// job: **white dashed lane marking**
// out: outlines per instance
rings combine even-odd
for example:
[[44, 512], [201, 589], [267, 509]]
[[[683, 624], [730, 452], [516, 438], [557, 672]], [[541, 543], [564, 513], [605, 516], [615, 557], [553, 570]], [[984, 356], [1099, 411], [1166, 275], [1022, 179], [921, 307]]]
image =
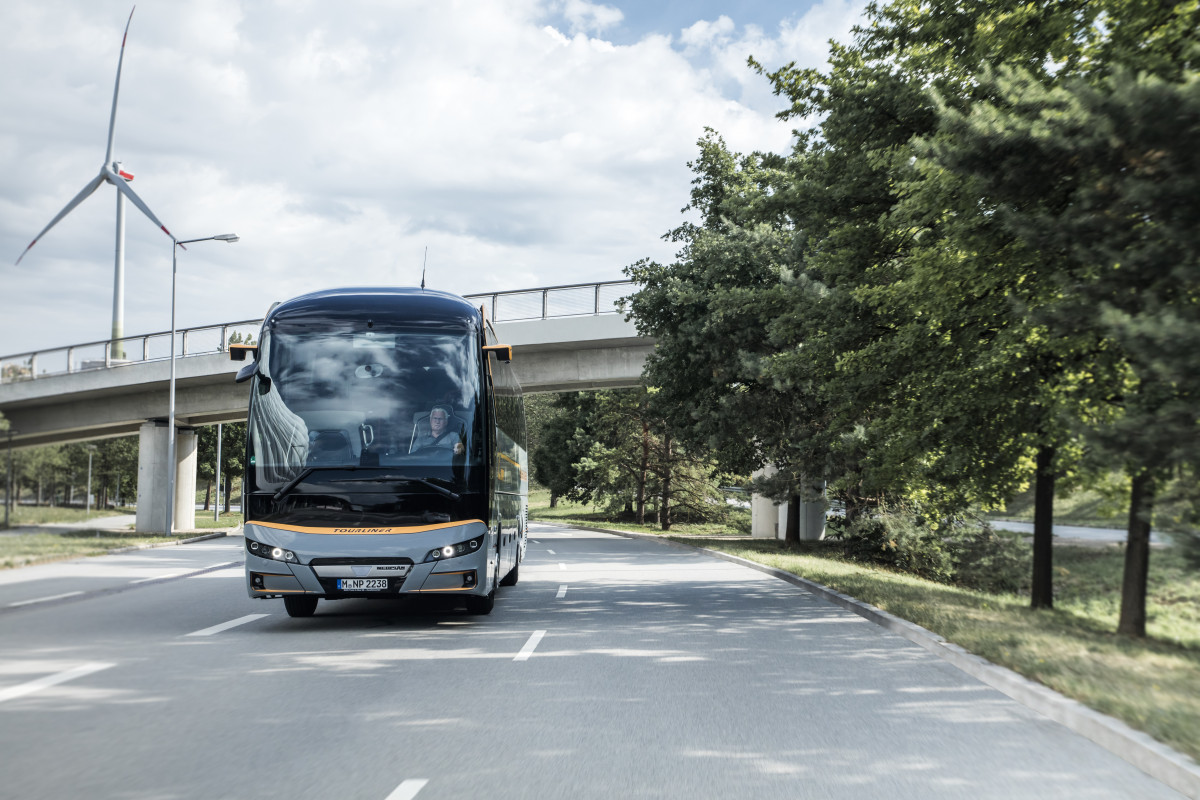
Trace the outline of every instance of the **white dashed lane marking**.
[[410, 779], [402, 782], [393, 792], [389, 794], [386, 800], [412, 800], [418, 793], [429, 781], [426, 779]]
[[545, 634], [546, 630], [540, 630], [534, 632], [527, 641], [518, 654], [513, 661], [524, 661], [529, 659]]
[[251, 614], [239, 618], [187, 634], [185, 636], [208, 636], [269, 616], [269, 614]]
[[112, 667], [115, 664], [98, 662], [92, 662], [15, 686], [0, 690], [0, 702], [6, 701], [27, 695], [43, 689]]

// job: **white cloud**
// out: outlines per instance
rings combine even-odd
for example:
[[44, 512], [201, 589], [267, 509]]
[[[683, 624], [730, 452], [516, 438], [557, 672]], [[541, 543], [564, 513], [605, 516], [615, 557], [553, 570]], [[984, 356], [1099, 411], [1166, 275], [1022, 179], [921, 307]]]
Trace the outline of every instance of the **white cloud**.
[[[649, 32], [631, 45], [614, 45], [600, 35], [622, 18], [616, 6], [552, 0], [391, 4], [382, 0], [346, 0], [335, 12], [324, 2], [192, 1], [139, 7], [130, 28], [117, 125], [116, 154], [138, 175], [133, 188], [181, 239], [237, 231], [241, 243], [198, 243], [180, 258], [180, 325], [205, 324], [259, 316], [272, 301], [329, 285], [416, 283], [425, 246], [429, 246], [431, 285], [464, 293], [620, 277], [621, 268], [641, 257], [669, 259], [674, 248], [659, 237], [678, 224], [691, 177], [686, 165], [705, 126], [715, 127], [737, 149], [783, 150], [789, 143], [789, 126], [772, 119], [781, 102], [744, 64], [751, 52], [766, 64], [822, 63], [828, 38], [846, 31], [860, 6], [829, 0], [771, 33], [718, 20], [685, 26], [678, 39]], [[0, 292], [8, 302], [0, 321], [0, 354], [106, 337], [111, 301], [114, 200], [111, 187], [104, 187], [60, 224], [14, 269], [15, 256], [100, 167], [126, 0], [15, 0], [0, 7], [10, 45], [0, 52], [0, 93], [7, 101], [0, 134]], [[132, 207], [128, 208], [126, 331], [139, 334], [168, 327], [170, 242]]]
[[606, 5], [591, 3], [584, 0], [566, 0], [562, 4], [562, 14], [567, 19], [571, 26], [572, 33], [599, 33], [621, 22], [624, 18], [624, 14], [619, 9]]

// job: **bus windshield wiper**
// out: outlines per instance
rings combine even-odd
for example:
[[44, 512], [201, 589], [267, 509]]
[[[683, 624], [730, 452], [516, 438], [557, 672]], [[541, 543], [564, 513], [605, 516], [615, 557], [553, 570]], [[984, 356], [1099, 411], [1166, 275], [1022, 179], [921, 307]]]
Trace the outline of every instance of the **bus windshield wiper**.
[[309, 467], [304, 469], [291, 480], [278, 490], [273, 496], [273, 500], [277, 502], [283, 497], [292, 491], [297, 485], [314, 472], [316, 468]]
[[[329, 482], [337, 482], [362, 481], [375, 482], [393, 480], [403, 481], [418, 484], [433, 490], [454, 501], [460, 500], [460, 495], [430, 479], [414, 477], [403, 475], [373, 475], [368, 477], [360, 476], [345, 478], [333, 478]], [[298, 485], [314, 472], [319, 470], [356, 471], [363, 468], [353, 465], [331, 465], [327, 466], [305, 468], [294, 478], [276, 492], [273, 499], [277, 501], [288, 494]]]
[[329, 465], [327, 466], [315, 466], [305, 468], [291, 480], [277, 491], [273, 496], [273, 500], [277, 502], [283, 497], [291, 492], [298, 485], [313, 473], [320, 470], [347, 470], [352, 471], [360, 468], [354, 465]]
[[433, 482], [432, 480], [423, 478], [410, 478], [405, 479], [422, 485], [432, 489], [442, 494], [453, 501], [459, 501], [460, 495], [445, 487]]
[[383, 475], [372, 476], [369, 478], [357, 478], [354, 480], [366, 480], [382, 482], [385, 481], [400, 481], [419, 484], [420, 485], [433, 490], [454, 501], [461, 499], [459, 494], [446, 487], [434, 482], [432, 478], [422, 478], [399, 474], [385, 474]]

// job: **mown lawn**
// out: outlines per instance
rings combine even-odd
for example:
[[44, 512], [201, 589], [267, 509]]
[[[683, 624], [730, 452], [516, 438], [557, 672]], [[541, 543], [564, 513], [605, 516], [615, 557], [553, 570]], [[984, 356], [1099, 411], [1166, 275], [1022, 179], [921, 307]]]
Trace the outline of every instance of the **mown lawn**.
[[[17, 505], [10, 512], [10, 527], [54, 523], [76, 523], [91, 519], [134, 513], [133, 509], [100, 509], [94, 508], [88, 513], [86, 509], [58, 506], [33, 506]], [[0, 525], [2, 525], [2, 510], [0, 510]]]
[[118, 534], [90, 531], [71, 531], [60, 533], [0, 534], [0, 569], [16, 568], [38, 563], [106, 554], [110, 550], [143, 544], [158, 543], [178, 540], [179, 535], [169, 537], [138, 534]]
[[[549, 491], [542, 489], [531, 489], [529, 496], [529, 518], [547, 522], [588, 527], [611, 527], [615, 524], [628, 531], [662, 534], [661, 527], [653, 522], [652, 515], [647, 515], [649, 524], [639, 525], [623, 516], [615, 516], [585, 504], [561, 500], [555, 508], [549, 508]], [[749, 536], [749, 509], [733, 509], [731, 523], [696, 523], [674, 522], [669, 533], [676, 535], [725, 536]]]

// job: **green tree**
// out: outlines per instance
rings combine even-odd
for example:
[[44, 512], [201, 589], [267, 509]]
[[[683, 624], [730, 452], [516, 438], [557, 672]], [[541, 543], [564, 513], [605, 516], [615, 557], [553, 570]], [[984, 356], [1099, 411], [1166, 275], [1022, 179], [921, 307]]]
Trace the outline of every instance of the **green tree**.
[[590, 437], [589, 409], [593, 403], [592, 395], [585, 393], [565, 393], [554, 396], [544, 414], [538, 415], [537, 443], [531, 445], [531, 460], [535, 480], [550, 490], [550, 505], [555, 508], [559, 499], [563, 498], [588, 502], [592, 494], [580, 484], [577, 464], [586, 452]]
[[[731, 154], [713, 134], [702, 141], [690, 207], [702, 219], [671, 234], [682, 245], [679, 261], [667, 267], [640, 261], [628, 273], [643, 286], [631, 303], [637, 322], [660, 343], [647, 375], [680, 408], [684, 435], [703, 436], [744, 456], [752, 467], [769, 462], [782, 467], [774, 480], [759, 485], [778, 496], [803, 487], [805, 475], [825, 475], [851, 517], [891, 497], [938, 516], [1005, 499], [1035, 471], [1038, 477], [1034, 606], [1049, 606], [1050, 508], [1056, 476], [1070, 472], [1080, 451], [1071, 428], [1105, 423], [1113, 413], [1104, 407], [1121, 367], [1100, 332], [1052, 330], [1042, 317], [1063, 311], [1055, 281], [1063, 261], [997, 222], [960, 176], [948, 176], [921, 161], [918, 145], [937, 136], [946, 109], [966, 113], [992, 91], [980, 81], [987, 64], [1018, 65], [1042, 85], [1107, 75], [1121, 58], [1136, 59], [1140, 68], [1174, 70], [1196, 28], [1196, 4], [1131, 4], [1120, 2], [901, 0], [871, 7], [850, 45], [832, 44], [828, 72], [786, 66], [767, 76], [790, 105], [780, 117], [819, 121], [785, 157]], [[748, 254], [748, 243], [766, 240], [772, 247]], [[746, 419], [775, 430], [745, 432]], [[1130, 45], [1146, 38], [1151, 52]]]
[[1111, 364], [1106, 416], [1089, 420], [1083, 431], [1095, 458], [1124, 466], [1132, 483], [1120, 632], [1144, 637], [1149, 535], [1156, 489], [1171, 468], [1194, 460], [1200, 433], [1197, 404], [1200, 399], [1200, 241], [1194, 222], [1200, 209], [1200, 77], [1193, 71], [1174, 81], [1119, 70], [1096, 81], [1075, 80], [1050, 88], [1020, 70], [1003, 70], [983, 81], [995, 99], [978, 103], [968, 114], [948, 107], [943, 114], [945, 135], [928, 149], [934, 164], [972, 180], [981, 203], [992, 209], [998, 223], [1039, 253], [1051, 254], [1060, 268], [1048, 280], [1060, 298], [1050, 309], [1034, 309], [1034, 315], [1055, 338], [1090, 330], [1105, 350], [1096, 355]]

